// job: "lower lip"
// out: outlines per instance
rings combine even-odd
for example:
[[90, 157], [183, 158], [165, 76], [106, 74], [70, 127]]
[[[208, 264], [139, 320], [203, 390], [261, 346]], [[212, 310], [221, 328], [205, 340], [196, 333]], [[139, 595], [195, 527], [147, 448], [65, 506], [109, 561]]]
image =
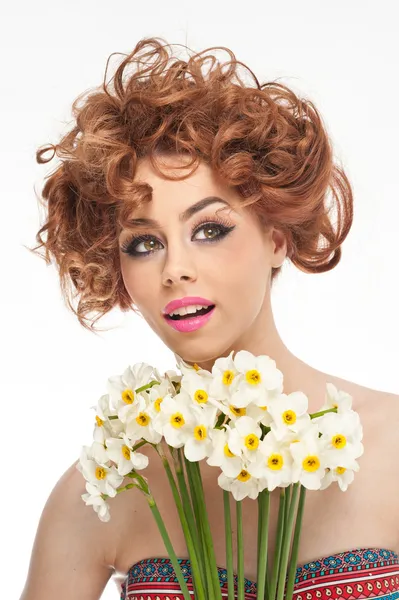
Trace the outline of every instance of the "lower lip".
[[215, 307], [213, 307], [207, 314], [194, 317], [186, 319], [178, 320], [173, 320], [169, 318], [165, 317], [166, 322], [174, 329], [180, 332], [190, 332], [198, 329], [205, 325], [209, 320], [214, 313]]

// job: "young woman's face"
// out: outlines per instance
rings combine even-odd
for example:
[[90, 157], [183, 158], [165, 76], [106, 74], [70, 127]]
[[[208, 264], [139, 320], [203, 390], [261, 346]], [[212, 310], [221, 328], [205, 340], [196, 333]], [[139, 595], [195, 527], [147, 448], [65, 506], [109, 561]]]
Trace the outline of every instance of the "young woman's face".
[[[286, 249], [280, 233], [271, 228], [267, 233], [249, 209], [240, 207], [240, 197], [234, 189], [223, 184], [207, 164], [202, 163], [188, 179], [173, 181], [163, 178], [154, 171], [147, 157], [139, 161], [135, 178], [150, 185], [152, 189], [152, 201], [131, 215], [131, 219], [153, 219], [159, 223], [160, 229], [149, 226], [121, 231], [119, 238], [121, 271], [124, 283], [131, 298], [148, 324], [170, 349], [189, 362], [205, 362], [246, 346], [245, 341], [263, 322], [262, 311], [266, 310], [269, 300], [271, 268], [282, 264]], [[189, 296], [203, 297], [216, 306], [209, 319], [199, 328], [187, 331], [177, 331], [164, 316], [163, 310], [170, 301]], [[182, 217], [183, 213], [205, 198], [213, 198], [206, 207]], [[143, 234], [147, 237], [142, 241], [134, 238]], [[162, 156], [163, 166], [170, 158]], [[172, 165], [178, 158], [174, 155]]]

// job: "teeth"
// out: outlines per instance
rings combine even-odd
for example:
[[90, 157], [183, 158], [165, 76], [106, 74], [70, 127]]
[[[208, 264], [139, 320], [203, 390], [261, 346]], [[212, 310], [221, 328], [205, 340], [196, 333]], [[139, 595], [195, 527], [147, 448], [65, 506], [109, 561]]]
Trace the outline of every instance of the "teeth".
[[169, 313], [168, 312], [169, 316], [178, 315], [183, 316], [187, 314], [192, 314], [199, 310], [203, 308], [207, 308], [209, 306], [197, 305], [189, 305], [191, 306], [182, 307], [173, 311]]

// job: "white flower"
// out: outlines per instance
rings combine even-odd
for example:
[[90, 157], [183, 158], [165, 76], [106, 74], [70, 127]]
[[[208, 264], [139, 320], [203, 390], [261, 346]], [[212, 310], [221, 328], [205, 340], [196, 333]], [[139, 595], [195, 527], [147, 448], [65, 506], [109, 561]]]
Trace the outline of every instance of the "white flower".
[[152, 387], [147, 390], [147, 410], [149, 414], [152, 418], [156, 417], [160, 411], [160, 406], [164, 398], [168, 395], [174, 397], [176, 393], [173, 385], [168, 377], [165, 377], [160, 384], [153, 385]]
[[227, 477], [222, 471], [218, 478], [218, 483], [221, 488], [232, 493], [235, 500], [239, 501], [247, 497], [255, 500], [261, 490], [259, 480], [250, 474], [245, 465], [244, 464], [239, 474], [234, 478]]
[[107, 383], [110, 399], [117, 413], [120, 420], [124, 423], [130, 418], [137, 416], [137, 401], [145, 392], [134, 391], [148, 384], [151, 380], [153, 371], [153, 367], [145, 363], [138, 363], [133, 366], [127, 367], [121, 376], [113, 376], [109, 378]]
[[248, 351], [242, 350], [236, 353], [234, 360], [234, 364], [239, 373], [237, 377], [237, 384], [231, 396], [231, 404], [237, 407], [245, 407], [251, 402], [259, 406], [267, 406], [270, 400], [282, 393], [283, 387], [283, 374], [276, 366], [276, 361], [265, 355], [255, 356]]
[[184, 452], [185, 456], [189, 461], [194, 462], [201, 460], [208, 456], [212, 450], [212, 437], [213, 429], [215, 425], [217, 408], [211, 406], [204, 409], [193, 407], [194, 421], [188, 424], [186, 430], [186, 440], [184, 446]]
[[331, 383], [326, 383], [326, 392], [325, 401], [324, 405], [320, 409], [320, 411], [325, 410], [331, 408], [337, 408], [337, 413], [339, 414], [351, 410], [352, 406], [352, 396], [348, 393], [344, 391], [337, 389], [335, 385]]
[[86, 505], [92, 506], [101, 521], [106, 522], [110, 521], [109, 505], [103, 497], [99, 489], [94, 485], [86, 481], [86, 487], [87, 493], [82, 494], [81, 497], [84, 501]]
[[156, 431], [164, 436], [167, 444], [175, 448], [181, 448], [185, 443], [189, 434], [190, 426], [195, 425], [195, 418], [193, 412], [193, 406], [192, 402], [185, 392], [182, 392], [173, 397], [169, 395], [165, 397], [160, 405], [160, 413], [154, 418], [153, 426]]
[[215, 398], [219, 400], [225, 400], [230, 397], [237, 381], [236, 377], [239, 373], [239, 372], [235, 365], [232, 355], [234, 351], [231, 351], [227, 357], [221, 357], [215, 360], [212, 370], [212, 379], [210, 389], [210, 394]]
[[123, 476], [119, 474], [114, 466], [109, 466], [106, 464], [100, 464], [95, 461], [89, 447], [85, 446], [81, 450], [80, 461], [77, 463], [76, 467], [83, 475], [86, 480], [98, 488], [101, 493], [106, 494], [111, 497], [113, 497], [117, 494], [116, 490], [123, 480]]
[[248, 416], [243, 416], [236, 419], [234, 423], [234, 428], [228, 427], [228, 444], [229, 448], [233, 454], [240, 456], [249, 461], [255, 461], [257, 457], [257, 450], [260, 443], [262, 432], [261, 427], [257, 424], [255, 420]]
[[123, 476], [130, 472], [134, 469], [139, 470], [146, 468], [148, 465], [149, 460], [147, 456], [137, 451], [133, 451], [133, 445], [129, 440], [126, 434], [123, 434], [123, 439], [118, 439], [112, 438], [106, 440], [107, 447], [106, 452], [108, 456], [117, 466], [118, 473]]
[[210, 396], [210, 391], [209, 389], [212, 382], [212, 375], [207, 371], [203, 370], [199, 371], [192, 370], [186, 373], [182, 378], [181, 383], [181, 392], [186, 392], [187, 395], [195, 405], [203, 406], [207, 404]]
[[293, 483], [299, 482], [308, 489], [315, 490], [320, 489], [321, 481], [325, 474], [325, 459], [323, 451], [323, 445], [319, 440], [319, 435], [317, 427], [312, 427], [306, 432], [298, 442], [294, 442], [290, 444], [290, 450], [294, 461], [293, 466]]
[[212, 433], [212, 450], [206, 462], [211, 466], [219, 466], [226, 476], [234, 478], [238, 476], [242, 468], [242, 462], [241, 457], [233, 454], [229, 448], [228, 443], [228, 432], [224, 429], [214, 429]]
[[139, 400], [137, 405], [139, 409], [136, 414], [130, 414], [126, 427], [126, 433], [129, 438], [136, 441], [140, 439], [144, 439], [151, 443], [158, 444], [162, 438], [162, 434], [154, 429], [154, 422], [153, 413], [149, 404], [149, 401], [143, 398]]
[[254, 476], [265, 481], [265, 487], [272, 491], [277, 487], [285, 487], [291, 484], [292, 480], [292, 469], [293, 461], [292, 456], [286, 444], [276, 439], [274, 434], [271, 430], [260, 443], [256, 462], [247, 465], [249, 472]]
[[323, 490], [327, 488], [332, 482], [338, 482], [339, 487], [342, 491], [346, 491], [349, 485], [353, 482], [354, 478], [354, 472], [359, 470], [359, 465], [355, 460], [351, 469], [339, 466], [335, 468], [328, 469], [324, 477], [321, 481], [321, 485], [320, 489]]
[[297, 391], [287, 395], [282, 393], [276, 401], [271, 403], [268, 410], [273, 419], [270, 427], [275, 434], [277, 439], [283, 440], [289, 432], [298, 433], [302, 430], [307, 429], [310, 425], [311, 418], [307, 412], [308, 406], [308, 398], [303, 392]]
[[109, 420], [109, 416], [113, 414], [109, 401], [109, 395], [105, 394], [100, 397], [97, 406], [92, 407], [96, 412], [94, 429], [93, 432], [93, 439], [99, 443], [103, 443], [107, 437], [117, 437], [122, 430], [123, 426], [119, 419], [115, 419]]
[[340, 413], [328, 413], [318, 418], [314, 419], [322, 435], [321, 439], [325, 444], [327, 467], [334, 467], [341, 466], [350, 468], [350, 462], [354, 459], [360, 457], [363, 453], [364, 449], [361, 441], [363, 433], [358, 413], [351, 410]]

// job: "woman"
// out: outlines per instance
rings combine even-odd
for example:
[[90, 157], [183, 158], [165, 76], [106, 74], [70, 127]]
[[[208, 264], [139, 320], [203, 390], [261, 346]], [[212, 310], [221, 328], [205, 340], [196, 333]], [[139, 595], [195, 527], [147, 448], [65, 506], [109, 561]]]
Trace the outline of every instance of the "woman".
[[[284, 376], [284, 393], [301, 390], [308, 396], [310, 413], [321, 407], [328, 381], [350, 394], [363, 425], [365, 450], [360, 471], [346, 493], [331, 485], [326, 491], [307, 494], [300, 548], [296, 591], [299, 597], [352, 597], [354, 587], [358, 596], [371, 598], [399, 591], [399, 533], [397, 501], [399, 486], [398, 396], [370, 389], [317, 370], [293, 354], [284, 344], [275, 325], [271, 305], [271, 288], [286, 258], [306, 273], [323, 273], [336, 267], [353, 219], [353, 192], [343, 169], [333, 162], [331, 143], [316, 107], [275, 81], [261, 85], [249, 69], [256, 86], [243, 83], [235, 56], [222, 66], [215, 58], [205, 75], [205, 51], [185, 61], [171, 58], [159, 39], [143, 39], [119, 66], [111, 84], [74, 103], [76, 125], [53, 150], [64, 160], [43, 187], [43, 198], [48, 202], [48, 219], [36, 236], [40, 247], [45, 247], [45, 260], [56, 259], [65, 296], [83, 327], [94, 329], [94, 322], [113, 308], [138, 311], [176, 357], [210, 371], [217, 358], [242, 349], [272, 357]], [[75, 463], [62, 476], [47, 501], [38, 529], [22, 600], [83, 598], [97, 600], [112, 574], [124, 598], [180, 597], [169, 564], [163, 542], [143, 496], [137, 493], [120, 494], [112, 500], [112, 519], [105, 524], [80, 500], [86, 484]], [[163, 468], [150, 446], [141, 449], [151, 460], [146, 473], [178, 556], [185, 560], [187, 550]], [[221, 578], [225, 564], [223, 504], [211, 500], [220, 496], [216, 472], [202, 460], [201, 469]], [[246, 589], [248, 598], [255, 597], [257, 515], [252, 500], [243, 500]], [[279, 496], [272, 492], [270, 550], [274, 548]], [[194, 318], [170, 313], [187, 304], [206, 316]], [[71, 281], [80, 300], [75, 311], [68, 294]], [[38, 162], [45, 162], [47, 148], [38, 151]], [[98, 315], [90, 324], [89, 313]]]

